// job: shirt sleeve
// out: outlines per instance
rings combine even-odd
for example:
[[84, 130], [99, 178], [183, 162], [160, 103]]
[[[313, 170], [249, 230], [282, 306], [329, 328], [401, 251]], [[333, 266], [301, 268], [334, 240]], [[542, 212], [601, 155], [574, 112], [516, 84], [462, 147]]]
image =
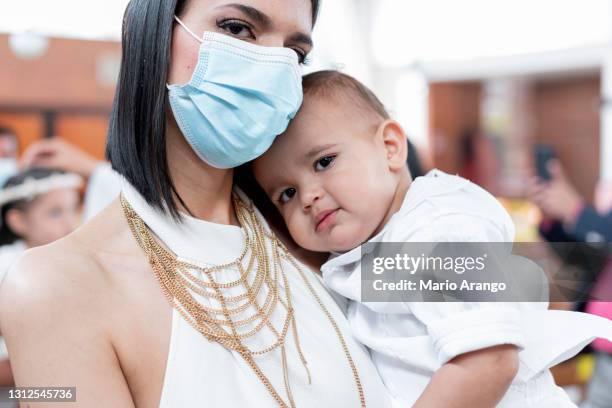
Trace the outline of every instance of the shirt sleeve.
[[[439, 361], [443, 364], [461, 354], [499, 345], [510, 344], [523, 348], [525, 340], [521, 322], [521, 307], [518, 303], [504, 302], [410, 302], [403, 305], [426, 327], [428, 334], [431, 338]], [[501, 218], [499, 224], [489, 219], [472, 215], [452, 214], [440, 217], [432, 222], [426, 229], [423, 237], [433, 242], [508, 242], [508, 250], [511, 250], [511, 236], [507, 233], [514, 230], [512, 225], [503, 225], [509, 221]]]
[[447, 303], [436, 302], [434, 303], [414, 303], [410, 305], [411, 311], [426, 327], [428, 333], [431, 338], [440, 363], [444, 364], [459, 355], [478, 350], [499, 345], [510, 344], [522, 348], [525, 342], [520, 319], [520, 309], [507, 304], [493, 303], [459, 302]]

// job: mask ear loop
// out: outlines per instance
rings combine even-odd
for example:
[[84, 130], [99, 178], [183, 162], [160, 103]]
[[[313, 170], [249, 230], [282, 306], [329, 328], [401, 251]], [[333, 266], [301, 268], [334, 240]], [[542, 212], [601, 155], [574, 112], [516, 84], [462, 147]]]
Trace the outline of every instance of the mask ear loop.
[[[192, 31], [175, 15], [174, 14], [174, 18], [182, 28], [186, 30], [187, 32], [188, 33], [195, 38], [198, 42], [203, 43], [203, 39], [200, 38]], [[171, 85], [167, 83], [166, 84], [166, 88], [169, 89], [171, 88]]]
[[198, 42], [202, 43], [203, 41], [203, 39], [199, 37], [192, 31], [175, 15], [174, 18], [179, 24], [182, 28], [186, 30], [191, 36], [195, 38]]

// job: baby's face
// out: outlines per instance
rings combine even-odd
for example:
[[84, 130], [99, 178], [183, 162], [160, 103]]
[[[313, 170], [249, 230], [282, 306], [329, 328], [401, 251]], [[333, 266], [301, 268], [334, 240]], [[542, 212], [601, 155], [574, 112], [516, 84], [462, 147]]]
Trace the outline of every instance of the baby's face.
[[349, 103], [340, 103], [315, 97], [306, 97], [301, 109], [285, 133], [279, 136], [271, 148], [253, 164], [254, 175], [268, 196], [280, 211], [294, 240], [302, 247], [315, 251], [346, 251], [359, 245], [373, 235], [379, 229], [392, 200], [397, 186], [397, 180], [390, 171], [385, 146], [378, 134], [378, 129], [356, 108]]

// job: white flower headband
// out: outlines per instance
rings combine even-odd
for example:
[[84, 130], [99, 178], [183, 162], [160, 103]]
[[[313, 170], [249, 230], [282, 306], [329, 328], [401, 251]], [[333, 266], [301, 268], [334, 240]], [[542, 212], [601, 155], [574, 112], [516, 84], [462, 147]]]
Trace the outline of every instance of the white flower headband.
[[28, 178], [22, 183], [18, 185], [5, 188], [0, 191], [0, 206], [13, 202], [23, 200], [30, 200], [37, 196], [56, 189], [65, 188], [79, 188], [83, 183], [83, 178], [76, 174], [67, 173], [69, 174], [54, 174], [48, 177], [37, 179], [32, 177]]

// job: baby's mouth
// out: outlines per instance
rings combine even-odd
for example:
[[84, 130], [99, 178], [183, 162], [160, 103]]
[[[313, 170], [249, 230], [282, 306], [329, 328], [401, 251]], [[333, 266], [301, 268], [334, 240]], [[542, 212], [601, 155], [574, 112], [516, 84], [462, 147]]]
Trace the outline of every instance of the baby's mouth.
[[320, 232], [324, 230], [332, 224], [339, 209], [329, 209], [331, 210], [326, 210], [319, 213], [315, 218], [315, 231]]

